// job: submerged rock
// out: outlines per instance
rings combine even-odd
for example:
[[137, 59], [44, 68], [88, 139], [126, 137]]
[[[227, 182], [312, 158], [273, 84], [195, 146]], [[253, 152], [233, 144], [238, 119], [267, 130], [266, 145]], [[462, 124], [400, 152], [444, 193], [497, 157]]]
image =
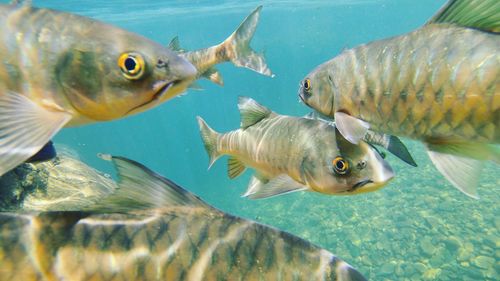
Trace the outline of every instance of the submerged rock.
[[479, 256], [473, 259], [473, 264], [478, 267], [483, 269], [487, 269], [494, 266], [492, 265], [495, 263], [495, 259], [490, 257], [484, 256]]

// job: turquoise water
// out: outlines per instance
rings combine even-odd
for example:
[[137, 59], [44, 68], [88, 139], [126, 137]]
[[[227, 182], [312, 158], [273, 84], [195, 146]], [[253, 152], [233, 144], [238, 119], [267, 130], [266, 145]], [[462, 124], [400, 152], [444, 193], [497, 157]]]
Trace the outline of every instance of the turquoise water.
[[418, 27], [434, 14], [445, 1], [378, 0], [284, 1], [104, 1], [87, 1], [35, 1], [35, 5], [69, 11], [108, 22], [165, 44], [178, 34], [183, 48], [196, 49], [211, 46], [225, 39], [258, 4], [264, 5], [259, 26], [252, 44], [256, 50], [264, 50], [268, 63], [277, 77], [271, 78], [227, 64], [218, 67], [225, 81], [224, 88], [202, 80], [203, 91], [190, 90], [188, 94], [174, 99], [150, 111], [126, 119], [78, 128], [65, 129], [55, 137], [56, 143], [68, 145], [80, 153], [84, 161], [99, 169], [111, 171], [109, 165], [94, 157], [99, 151], [124, 156], [138, 161], [175, 181], [224, 211], [262, 222], [290, 232], [328, 249], [360, 270], [371, 280], [500, 280], [500, 210], [498, 206], [500, 179], [498, 166], [489, 165], [483, 172], [479, 190], [480, 200], [470, 199], [452, 187], [431, 164], [421, 144], [406, 141], [419, 167], [413, 168], [390, 156], [389, 160], [398, 175], [387, 187], [374, 193], [345, 197], [339, 197], [308, 193], [296, 193], [260, 201], [253, 201], [240, 198], [252, 173], [248, 172], [234, 181], [226, 177], [226, 161], [222, 158], [207, 172], [208, 159], [201, 142], [195, 116], [200, 115], [215, 129], [222, 132], [238, 128], [240, 120], [236, 104], [239, 95], [249, 96], [279, 113], [300, 116], [311, 111], [297, 100], [298, 83], [312, 68], [337, 54], [344, 48], [354, 47], [358, 44], [407, 32]]

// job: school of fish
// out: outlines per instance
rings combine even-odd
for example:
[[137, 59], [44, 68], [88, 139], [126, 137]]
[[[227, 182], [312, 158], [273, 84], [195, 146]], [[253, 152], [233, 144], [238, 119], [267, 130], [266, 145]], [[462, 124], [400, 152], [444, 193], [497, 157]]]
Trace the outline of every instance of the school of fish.
[[425, 143], [430, 157], [437, 168], [454, 186], [471, 197], [478, 198], [476, 187], [484, 159], [500, 163], [500, 151], [493, 144], [500, 144], [500, 1], [494, 0], [471, 1], [467, 0], [452, 0], [421, 28], [403, 35], [366, 44], [345, 51], [311, 71], [301, 83], [299, 96], [303, 102], [321, 113], [334, 119], [339, 130], [345, 138], [354, 143], [363, 138], [368, 129], [394, 135], [416, 139]]
[[[31, 180], [54, 181], [40, 197], [20, 197], [17, 190], [12, 192], [13, 198], [0, 198], [0, 280], [367, 280], [357, 270], [328, 251], [283, 231], [229, 214], [212, 207], [193, 194], [137, 162], [101, 153], [101, 159], [112, 161], [117, 171], [117, 182], [77, 160], [56, 155], [51, 139], [63, 128], [119, 119], [148, 110], [192, 88], [197, 88], [196, 79], [205, 78], [219, 85], [225, 84], [215, 65], [228, 62], [274, 78], [263, 56], [250, 47], [263, 8], [259, 6], [220, 44], [194, 51], [182, 49], [177, 36], [165, 47], [145, 37], [87, 17], [55, 10], [33, 7], [29, 1], [14, 1], [0, 7], [0, 176], [31, 174]], [[315, 68], [301, 81], [298, 94], [302, 102], [316, 111], [304, 117], [281, 115], [247, 97], [239, 97], [240, 128], [226, 133], [217, 133], [199, 116], [198, 121], [201, 139], [209, 157], [209, 168], [221, 156], [228, 155], [228, 177], [237, 178], [248, 168], [255, 170], [243, 198], [260, 199], [297, 191], [312, 191], [329, 195], [350, 195], [375, 191], [387, 185], [396, 174], [377, 146], [382, 147], [410, 165], [418, 166], [399, 137], [406, 137], [423, 142], [434, 165], [454, 186], [469, 196], [477, 198], [477, 184], [484, 161], [500, 162], [500, 0], [451, 0], [423, 26], [406, 34], [365, 44], [345, 51]], [[16, 185], [0, 186], [4, 191]]]
[[102, 155], [103, 159], [111, 160], [117, 170], [119, 180], [117, 190], [90, 207], [75, 206], [76, 211], [42, 212], [33, 214], [11, 213], [0, 213], [0, 280], [10, 281], [19, 280], [170, 280], [315, 280], [360, 281], [366, 280], [358, 271], [331, 253], [288, 233], [225, 213], [207, 204], [193, 194], [136, 162], [125, 158]]

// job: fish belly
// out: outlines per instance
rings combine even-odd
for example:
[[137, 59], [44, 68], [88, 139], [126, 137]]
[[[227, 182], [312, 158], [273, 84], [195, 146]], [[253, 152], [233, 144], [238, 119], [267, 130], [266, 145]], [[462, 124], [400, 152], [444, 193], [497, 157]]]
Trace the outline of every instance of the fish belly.
[[333, 75], [337, 77], [335, 103], [336, 111], [343, 111], [368, 122], [374, 130], [421, 140], [431, 139], [450, 138], [459, 140], [489, 143], [500, 143], [500, 36], [471, 29], [440, 24], [435, 26], [431, 24], [405, 35], [385, 40], [378, 41], [349, 50], [340, 55], [337, 66]]

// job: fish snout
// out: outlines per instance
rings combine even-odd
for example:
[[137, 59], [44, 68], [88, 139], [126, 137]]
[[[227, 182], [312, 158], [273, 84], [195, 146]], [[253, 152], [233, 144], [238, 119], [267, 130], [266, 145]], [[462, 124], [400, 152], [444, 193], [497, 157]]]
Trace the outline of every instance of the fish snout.
[[181, 81], [192, 81], [196, 79], [198, 72], [195, 66], [192, 64], [187, 60], [181, 57], [178, 56], [172, 60], [169, 64], [169, 67], [171, 67], [170, 72], [176, 76], [176, 80]]
[[377, 155], [378, 160], [380, 160], [374, 163], [373, 172], [373, 176], [371, 182], [367, 184], [367, 187], [370, 186], [370, 188], [374, 190], [379, 188], [387, 184], [390, 180], [394, 178], [395, 174], [394, 170], [392, 168], [388, 162], [384, 160], [381, 156]]

